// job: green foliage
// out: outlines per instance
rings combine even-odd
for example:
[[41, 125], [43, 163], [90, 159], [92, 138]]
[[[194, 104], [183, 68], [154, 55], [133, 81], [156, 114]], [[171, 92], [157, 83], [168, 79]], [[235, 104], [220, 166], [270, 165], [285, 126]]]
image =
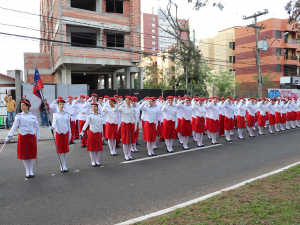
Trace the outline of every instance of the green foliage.
[[144, 80], [143, 85], [144, 83], [144, 89], [160, 89], [164, 90], [169, 89], [169, 78], [168, 80], [169, 74], [169, 70], [167, 69], [163, 69], [157, 66], [157, 64], [153, 62], [153, 60], [151, 56], [144, 54], [143, 59], [144, 63], [143, 72], [144, 76]]
[[235, 85], [235, 80], [234, 76], [232, 76], [230, 72], [226, 71], [220, 70], [218, 75], [212, 75], [206, 80], [214, 86], [215, 90], [215, 95], [218, 97], [223, 97], [232, 96]]
[[[194, 3], [194, 9], [198, 11], [199, 10], [203, 8], [204, 7], [209, 4], [209, 1], [207, 0], [188, 0], [189, 3]], [[213, 7], [217, 7], [218, 8], [222, 11], [224, 9], [224, 5], [222, 3], [218, 3], [214, 2], [212, 5]]]

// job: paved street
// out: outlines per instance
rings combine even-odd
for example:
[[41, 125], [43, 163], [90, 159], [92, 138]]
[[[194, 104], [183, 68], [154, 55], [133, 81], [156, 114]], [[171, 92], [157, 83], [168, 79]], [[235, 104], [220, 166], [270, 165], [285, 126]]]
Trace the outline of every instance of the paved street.
[[[37, 169], [34, 164], [35, 179], [25, 180], [25, 170], [23, 164], [16, 156], [16, 143], [7, 144], [0, 155], [0, 199], [1, 211], [0, 224], [113, 224], [154, 212], [201, 196], [283, 167], [300, 160], [300, 154], [298, 141], [300, 134], [300, 128], [271, 135], [259, 136], [256, 131], [257, 138], [249, 139], [246, 132], [243, 136], [248, 138], [242, 141], [237, 139], [237, 130], [232, 138], [233, 143], [226, 143], [223, 137], [216, 139], [221, 145], [211, 146], [209, 140], [204, 135], [204, 142], [205, 148], [197, 148], [196, 144], [189, 138], [189, 147], [197, 150], [176, 154], [168, 154], [163, 142], [158, 142], [159, 149], [155, 151], [159, 156], [168, 155], [164, 157], [153, 157], [148, 159], [145, 144], [140, 139], [139, 153], [132, 154], [136, 160], [125, 164], [122, 149], [116, 149], [119, 154], [116, 158], [109, 155], [108, 146], [104, 146], [104, 151], [102, 157], [103, 168], [90, 166], [89, 154], [77, 144], [69, 156], [67, 166], [70, 172], [65, 174], [60, 173], [58, 160], [55, 151], [53, 141], [39, 141], [38, 146], [38, 156]], [[174, 141], [174, 149], [176, 153], [184, 151], [178, 141]], [[147, 158], [147, 160], [140, 161], [136, 159]]]

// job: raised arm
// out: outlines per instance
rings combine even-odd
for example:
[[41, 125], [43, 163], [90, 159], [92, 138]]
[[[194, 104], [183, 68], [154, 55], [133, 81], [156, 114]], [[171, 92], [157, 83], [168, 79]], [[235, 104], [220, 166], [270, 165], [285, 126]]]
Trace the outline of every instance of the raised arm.
[[139, 108], [139, 110], [143, 111], [147, 111], [147, 106], [146, 108], [147, 101], [144, 101]]
[[76, 99], [76, 100], [72, 102], [72, 108], [74, 108], [78, 109], [78, 108], [77, 104], [79, 100], [79, 98]]
[[91, 103], [92, 97], [90, 98], [83, 104], [83, 108], [90, 108], [91, 107]]

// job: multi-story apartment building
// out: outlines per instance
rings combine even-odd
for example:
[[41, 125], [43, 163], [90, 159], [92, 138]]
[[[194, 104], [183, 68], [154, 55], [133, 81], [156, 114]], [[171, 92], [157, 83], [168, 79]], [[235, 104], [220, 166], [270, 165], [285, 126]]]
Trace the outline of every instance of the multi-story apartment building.
[[[212, 38], [208, 38], [204, 39], [199, 42], [199, 48], [203, 56], [207, 61], [209, 66], [212, 70], [212, 75], [219, 75], [220, 71], [224, 71], [231, 72], [234, 77], [235, 73], [234, 66], [236, 60], [235, 59], [235, 31], [240, 27], [233, 27], [225, 30], [219, 31], [219, 33]], [[213, 84], [208, 84], [208, 91], [210, 95], [213, 95]]]
[[25, 69], [24, 73], [26, 82], [32, 83], [34, 71], [34, 62], [39, 70], [42, 80], [46, 83], [69, 84], [88, 84], [91, 89], [99, 89], [99, 80], [103, 79], [105, 84], [105, 88], [117, 89], [117, 79], [118, 71], [123, 71], [125, 74], [125, 88], [133, 88], [133, 72], [139, 72], [139, 85], [142, 89], [142, 68], [134, 68], [141, 59], [141, 41], [140, 36], [141, 32], [140, 19], [140, 0], [40, 0], [41, 25], [40, 30], [41, 39], [40, 46], [40, 53], [25, 53], [24, 56]]
[[[264, 75], [268, 73], [272, 73], [273, 80], [276, 84], [281, 85], [282, 88], [296, 88], [300, 89], [298, 79], [293, 79], [300, 75], [300, 64], [299, 59], [300, 53], [300, 49], [297, 38], [297, 33], [293, 24], [288, 24], [286, 19], [280, 19], [272, 18], [267, 20], [259, 22], [258, 26], [265, 25], [265, 29], [260, 30], [259, 35], [259, 41], [266, 39], [269, 43], [269, 49], [266, 51], [260, 51], [261, 74]], [[248, 28], [245, 26], [236, 30], [235, 41], [235, 46], [239, 51], [235, 51], [235, 61], [236, 81], [240, 81], [246, 89], [252, 85], [253, 87], [257, 87], [257, 72], [255, 48], [255, 34], [253, 28]], [[279, 82], [282, 80], [288, 80], [288, 82]], [[288, 79], [281, 79], [283, 78], [290, 78]]]
[[[172, 30], [168, 28], [170, 26], [168, 21], [164, 14], [165, 11], [158, 10], [157, 15], [153, 14], [142, 13], [141, 19], [142, 37], [141, 35], [142, 41], [142, 49], [145, 53], [154, 55], [155, 57], [159, 52], [163, 52], [169, 50], [169, 47], [174, 46], [178, 43], [176, 39], [168, 33], [159, 27], [163, 27], [166, 30]], [[181, 19], [177, 19], [178, 23], [181, 25], [185, 24], [185, 20]], [[186, 40], [187, 38], [186, 34], [184, 33], [181, 38]], [[189, 25], [188, 21], [186, 24]]]

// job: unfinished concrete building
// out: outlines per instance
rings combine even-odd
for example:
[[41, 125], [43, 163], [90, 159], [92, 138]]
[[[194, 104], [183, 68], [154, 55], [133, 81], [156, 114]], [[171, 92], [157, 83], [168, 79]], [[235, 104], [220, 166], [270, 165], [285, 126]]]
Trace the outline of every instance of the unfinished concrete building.
[[43, 83], [71, 84], [88, 84], [90, 89], [93, 90], [102, 88], [116, 90], [118, 87], [118, 79], [121, 79], [124, 88], [134, 88], [134, 81], [133, 76], [138, 73], [139, 83], [139, 88], [143, 89], [143, 68], [136, 65], [141, 61], [140, 0], [40, 0], [40, 7], [41, 21], [40, 34], [41, 38], [40, 45], [40, 53], [24, 53], [24, 57], [25, 69], [24, 74], [25, 82], [32, 83], [34, 72], [34, 62], [39, 70]]

